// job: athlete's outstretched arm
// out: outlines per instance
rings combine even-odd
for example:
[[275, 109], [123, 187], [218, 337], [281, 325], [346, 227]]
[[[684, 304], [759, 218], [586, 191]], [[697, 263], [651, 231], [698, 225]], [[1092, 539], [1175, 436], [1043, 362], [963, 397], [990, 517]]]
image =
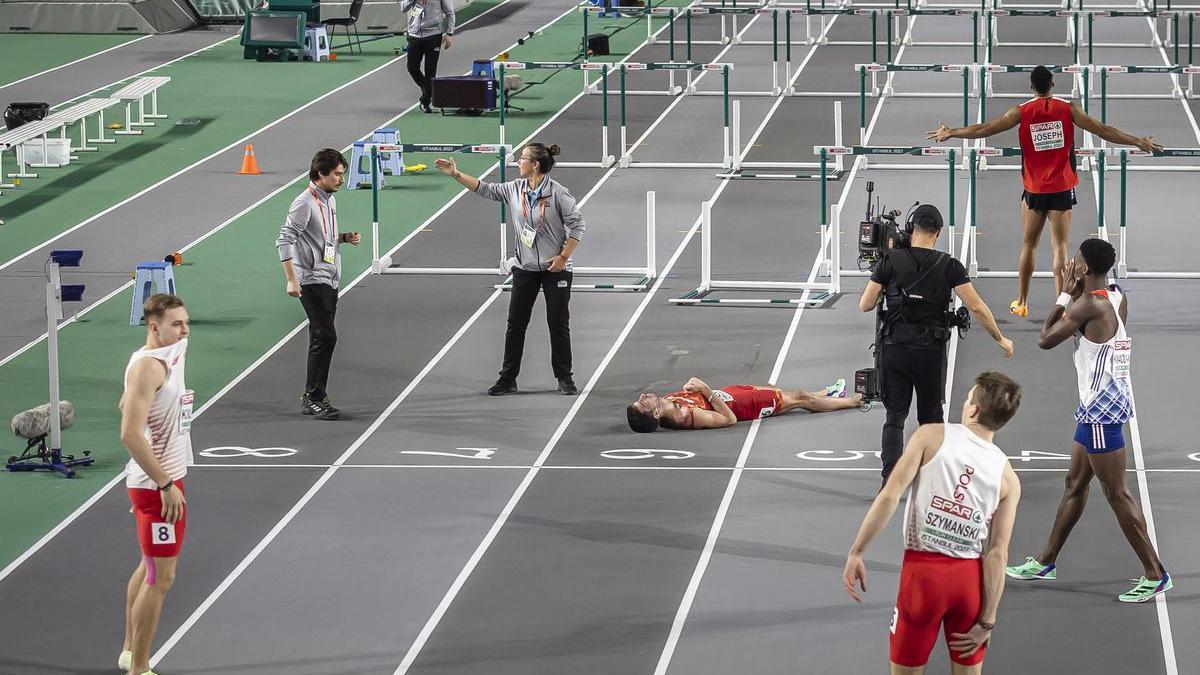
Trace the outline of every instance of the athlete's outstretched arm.
[[905, 450], [885, 485], [875, 499], [864, 520], [849, 553], [843, 573], [844, 588], [855, 601], [862, 602], [855, 586], [856, 581], [862, 591], [866, 592], [866, 568], [862, 557], [873, 540], [883, 529], [892, 516], [904, 491], [911, 483], [922, 464], [928, 449], [940, 446], [944, 433], [942, 424], [921, 425], [910, 438]]
[[1101, 122], [1083, 111], [1079, 105], [1072, 103], [1071, 108], [1072, 120], [1075, 125], [1112, 143], [1134, 146], [1145, 152], [1155, 152], [1163, 150], [1163, 146], [1155, 142], [1152, 136], [1136, 137], [1110, 125]]
[[973, 139], [989, 137], [1017, 126], [1020, 122], [1020, 112], [1019, 107], [1013, 106], [1002, 115], [986, 122], [963, 127], [954, 128], [948, 127], [943, 123], [939, 123], [939, 128], [926, 133], [926, 139], [942, 142], [951, 138]]
[[990, 639], [991, 629], [984, 628], [980, 623], [995, 624], [1005, 583], [1005, 568], [1008, 558], [1008, 549], [1014, 524], [1021, 490], [1019, 480], [1010, 465], [1005, 464], [1001, 487], [1000, 501], [991, 521], [988, 545], [983, 561], [983, 592], [981, 612], [976, 624], [966, 633], [951, 633], [949, 647], [967, 657], [973, 654]]

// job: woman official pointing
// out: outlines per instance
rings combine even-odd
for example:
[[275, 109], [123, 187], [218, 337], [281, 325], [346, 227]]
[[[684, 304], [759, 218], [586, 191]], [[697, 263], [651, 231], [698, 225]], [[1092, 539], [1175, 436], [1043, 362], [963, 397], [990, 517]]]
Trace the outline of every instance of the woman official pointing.
[[551, 361], [559, 392], [565, 395], [576, 395], [577, 388], [573, 380], [569, 319], [569, 302], [573, 275], [571, 258], [585, 232], [585, 224], [575, 199], [565, 187], [548, 176], [560, 151], [559, 146], [531, 143], [523, 147], [518, 158], [519, 179], [502, 183], [484, 182], [458, 170], [454, 159], [436, 159], [435, 164], [438, 169], [481, 197], [506, 203], [516, 235], [513, 256], [508, 261], [512, 266], [512, 283], [503, 361], [498, 380], [487, 392], [494, 396], [516, 393], [526, 331], [539, 289], [545, 294], [551, 346]]

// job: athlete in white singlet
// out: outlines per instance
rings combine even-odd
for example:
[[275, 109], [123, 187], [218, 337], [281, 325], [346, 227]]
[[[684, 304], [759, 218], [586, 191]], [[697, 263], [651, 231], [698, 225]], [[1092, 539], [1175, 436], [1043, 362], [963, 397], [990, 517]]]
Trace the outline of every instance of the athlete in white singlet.
[[1067, 267], [1065, 288], [1043, 326], [1039, 346], [1048, 350], [1073, 337], [1076, 343], [1075, 357], [1080, 403], [1075, 414], [1076, 430], [1065, 492], [1056, 514], [1054, 524], [1044, 548], [1037, 557], [1027, 557], [1023, 564], [1006, 569], [1009, 577], [1024, 580], [1055, 580], [1057, 557], [1084, 509], [1092, 477], [1097, 477], [1126, 537], [1143, 565], [1144, 573], [1131, 590], [1117, 597], [1123, 602], [1144, 602], [1174, 587], [1150, 541], [1144, 519], [1125, 482], [1126, 462], [1122, 427], [1133, 415], [1133, 397], [1130, 374], [1133, 341], [1125, 331], [1129, 300], [1117, 285], [1108, 285], [1106, 276], [1115, 261], [1115, 252], [1110, 243], [1094, 237], [1083, 242], [1076, 257]]
[[890, 630], [890, 659], [892, 675], [920, 675], [941, 631], [945, 634], [954, 674], [980, 673], [1003, 591], [1005, 562], [1021, 488], [1005, 454], [991, 441], [995, 433], [1014, 415], [1020, 404], [1020, 387], [1001, 373], [987, 372], [978, 375], [963, 407], [962, 424], [929, 424], [920, 426], [866, 516], [848, 557], [843, 574], [844, 589], [857, 601], [861, 601], [856, 585], [866, 592], [865, 550], [893, 515], [902, 493], [910, 486], [904, 524], [905, 549], [899, 590]]
[[127, 586], [125, 641], [117, 666], [130, 675], [153, 675], [149, 665], [152, 644], [165, 598], [174, 580], [177, 560], [184, 538], [187, 522], [183, 480], [192, 461], [190, 434], [194, 397], [184, 382], [190, 318], [179, 297], [159, 293], [149, 298], [143, 307], [148, 331], [145, 345], [133, 353], [125, 372], [125, 390], [121, 400], [121, 441], [129, 453], [126, 485], [132, 506], [142, 558]]

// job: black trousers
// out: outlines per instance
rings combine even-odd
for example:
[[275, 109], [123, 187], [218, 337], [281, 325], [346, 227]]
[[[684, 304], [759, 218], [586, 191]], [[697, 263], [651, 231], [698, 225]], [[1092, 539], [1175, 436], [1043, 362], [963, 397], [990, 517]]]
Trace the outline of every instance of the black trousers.
[[546, 311], [551, 347], [551, 360], [554, 376], [558, 379], [570, 379], [572, 375], [572, 358], [569, 319], [569, 304], [573, 274], [567, 271], [554, 273], [546, 271], [532, 272], [514, 268], [502, 367], [499, 374], [501, 380], [512, 382], [516, 380], [520, 371], [526, 331], [539, 290], [544, 294], [546, 301]]
[[917, 398], [917, 417], [920, 424], [943, 422], [944, 378], [945, 348], [929, 349], [914, 348], [906, 345], [884, 344], [881, 348], [881, 386], [883, 401], [886, 411], [886, 419], [882, 432], [881, 457], [883, 465], [882, 475], [885, 482], [902, 455], [904, 443], [904, 426], [909, 413], [914, 390]]
[[[420, 103], [424, 105], [430, 105], [432, 96], [432, 81], [436, 76], [443, 34], [419, 38], [407, 37], [407, 68], [412, 78], [421, 89]], [[422, 73], [422, 61], [425, 65]]]
[[327, 394], [326, 389], [332, 357], [337, 340], [335, 320], [338, 298], [337, 290], [326, 284], [318, 283], [301, 286], [301, 295], [300, 300], [309, 321], [309, 346], [305, 394], [311, 399], [317, 401], [325, 400]]

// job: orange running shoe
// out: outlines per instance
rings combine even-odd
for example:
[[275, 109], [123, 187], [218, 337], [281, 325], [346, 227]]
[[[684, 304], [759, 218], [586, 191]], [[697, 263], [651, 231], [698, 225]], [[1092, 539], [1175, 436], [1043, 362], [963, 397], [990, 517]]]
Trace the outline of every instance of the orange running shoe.
[[1018, 300], [1013, 300], [1010, 304], [1010, 313], [1017, 316], [1023, 317], [1027, 317], [1028, 313], [1028, 305], [1020, 304]]

